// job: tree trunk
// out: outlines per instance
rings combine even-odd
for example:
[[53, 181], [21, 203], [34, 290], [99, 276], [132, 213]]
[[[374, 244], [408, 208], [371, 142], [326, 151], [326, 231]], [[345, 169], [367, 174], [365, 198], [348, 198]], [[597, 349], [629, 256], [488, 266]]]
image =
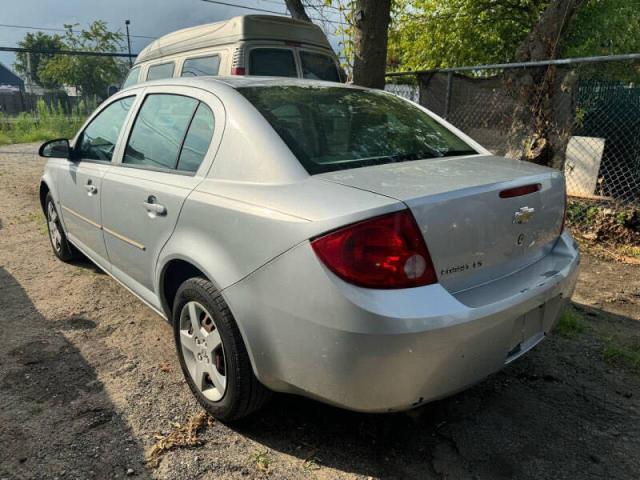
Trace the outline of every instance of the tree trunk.
[[285, 3], [290, 13], [292, 18], [309, 22], [313, 22], [307, 14], [304, 6], [301, 0], [285, 0]]
[[[573, 87], [576, 79], [575, 74], [566, 70], [559, 70], [554, 66], [530, 68], [524, 70], [512, 70], [507, 76], [507, 87], [514, 92], [516, 107], [510, 134], [510, 151], [521, 152], [521, 159], [562, 169], [566, 147], [571, 131], [573, 120]], [[560, 52], [558, 47], [567, 26], [584, 0], [553, 0], [541, 15], [539, 20], [516, 51], [516, 61], [524, 62], [556, 59]]]
[[354, 56], [353, 79], [355, 84], [373, 88], [384, 88], [387, 53], [388, 31], [390, 16], [391, 0], [357, 0], [353, 14], [354, 24], [353, 34], [354, 48]]

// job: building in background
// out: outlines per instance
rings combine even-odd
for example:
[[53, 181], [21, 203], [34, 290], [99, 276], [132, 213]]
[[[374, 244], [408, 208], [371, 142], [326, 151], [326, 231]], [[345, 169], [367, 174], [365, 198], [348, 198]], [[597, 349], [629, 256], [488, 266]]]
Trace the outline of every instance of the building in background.
[[7, 67], [0, 62], [0, 91], [24, 91], [24, 81], [17, 75]]

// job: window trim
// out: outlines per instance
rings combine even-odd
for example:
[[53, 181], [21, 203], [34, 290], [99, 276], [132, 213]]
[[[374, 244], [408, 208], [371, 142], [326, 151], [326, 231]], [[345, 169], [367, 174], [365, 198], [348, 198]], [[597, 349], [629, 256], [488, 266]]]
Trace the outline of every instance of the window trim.
[[[189, 172], [176, 170], [184, 143], [195, 114], [200, 104], [205, 102], [195, 97], [179, 93], [157, 92], [152, 92], [145, 93], [128, 130], [126, 140], [123, 144], [121, 157], [118, 166], [158, 172], [171, 173], [176, 173], [188, 176], [195, 176], [197, 172]], [[196, 103], [194, 108], [191, 113], [187, 127], [183, 133], [178, 152], [176, 158], [174, 168], [149, 166], [144, 164], [133, 164], [125, 162], [127, 147], [129, 143], [137, 121], [141, 111], [148, 97], [155, 95], [178, 96], [193, 99]], [[207, 106], [211, 110], [213, 115], [213, 110]], [[215, 114], [214, 119], [215, 122]], [[213, 134], [212, 139], [213, 142]]]
[[[116, 157], [118, 142], [127, 128], [128, 120], [134, 110], [135, 110], [138, 93], [132, 93], [114, 99], [105, 105], [100, 107], [90, 116], [77, 134], [73, 141], [72, 159], [69, 159], [75, 163], [94, 163], [106, 165], [113, 165]], [[87, 159], [76, 156], [78, 142], [81, 140], [86, 130], [94, 121], [98, 117], [108, 108], [112, 105], [118, 102], [130, 98], [134, 99], [121, 127], [112, 156], [110, 160]]]
[[[148, 65], [147, 68], [145, 76], [145, 81], [163, 80], [164, 79], [170, 78], [174, 78], [175, 74], [176, 66], [176, 62], [173, 60], [164, 62]], [[172, 65], [172, 70], [171, 75], [167, 77], [163, 77], [155, 79], [150, 80], [149, 77], [150, 70], [155, 67], [165, 66], [163, 65]]]
[[208, 53], [192, 57], [185, 57], [182, 62], [180, 69], [180, 76], [177, 78], [190, 78], [188, 77], [183, 77], [185, 63], [190, 60], [195, 60], [205, 58], [218, 57], [218, 73], [212, 76], [220, 76], [220, 68], [222, 64], [222, 58], [220, 53], [216, 52], [217, 53]]

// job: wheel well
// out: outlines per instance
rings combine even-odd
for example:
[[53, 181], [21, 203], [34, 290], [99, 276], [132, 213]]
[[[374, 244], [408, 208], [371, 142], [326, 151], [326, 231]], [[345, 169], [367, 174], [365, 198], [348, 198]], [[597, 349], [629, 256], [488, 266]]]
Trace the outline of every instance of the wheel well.
[[40, 203], [43, 210], [44, 212], [46, 207], [45, 203], [46, 197], [50, 190], [47, 184], [44, 181], [40, 183], [39, 193]]
[[165, 267], [161, 279], [161, 301], [168, 318], [171, 319], [175, 297], [178, 289], [182, 283], [190, 278], [197, 277], [207, 278], [203, 272], [192, 264], [184, 260], [177, 259], [170, 261]]

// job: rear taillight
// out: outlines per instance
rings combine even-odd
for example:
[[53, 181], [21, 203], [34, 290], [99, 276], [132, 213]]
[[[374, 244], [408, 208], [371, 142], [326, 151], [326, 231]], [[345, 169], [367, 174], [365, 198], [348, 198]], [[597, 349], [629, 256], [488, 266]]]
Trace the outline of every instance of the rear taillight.
[[436, 283], [437, 279], [431, 258], [421, 233], [410, 211], [404, 210], [399, 212], [378, 217], [348, 226], [314, 239], [311, 243], [316, 254], [330, 270], [345, 281], [362, 287], [384, 289], [394, 289], [416, 287]]
[[243, 67], [232, 67], [231, 70], [231, 75], [245, 75], [246, 71], [247, 70]]

